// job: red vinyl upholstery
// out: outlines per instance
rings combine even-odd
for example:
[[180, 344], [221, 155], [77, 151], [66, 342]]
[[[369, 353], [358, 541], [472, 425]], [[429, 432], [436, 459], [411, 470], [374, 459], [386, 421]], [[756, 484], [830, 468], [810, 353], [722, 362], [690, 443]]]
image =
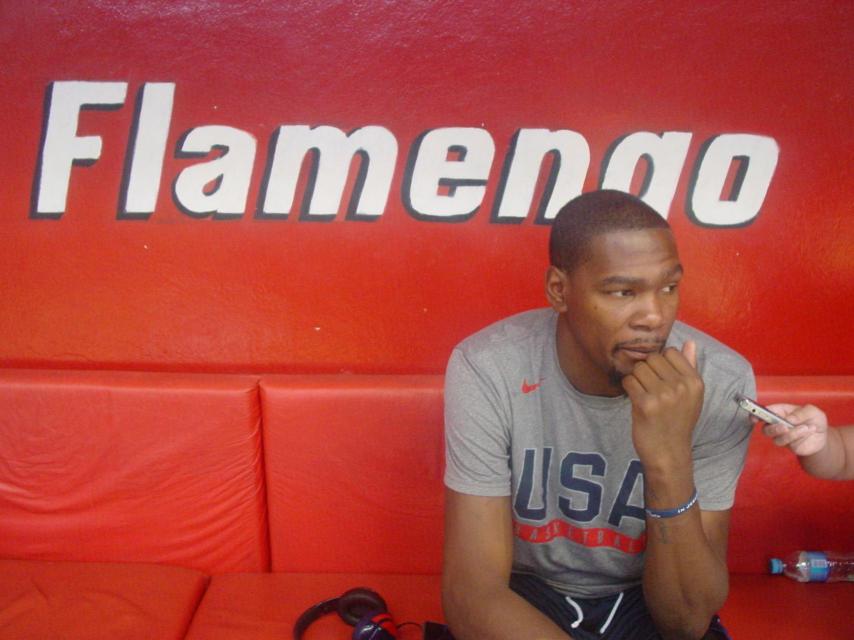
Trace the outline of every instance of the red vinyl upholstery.
[[438, 573], [441, 569], [443, 489], [442, 379], [438, 376], [267, 376], [262, 379], [261, 388], [273, 571], [298, 572], [393, 573]]
[[146, 564], [53, 562], [0, 559], [0, 637], [18, 640], [43, 640], [65, 638], [80, 640], [176, 640], [183, 638], [208, 583], [208, 577], [195, 570], [163, 565]]
[[[208, 577], [168, 565], [191, 567], [212, 577], [187, 632], [192, 639], [286, 638], [300, 613], [312, 604], [362, 585], [382, 593], [398, 621], [442, 620], [440, 597], [443, 449], [441, 376], [274, 375], [261, 377], [193, 374], [22, 371], [4, 370], [0, 380], [0, 557], [17, 558], [0, 563], [0, 638], [181, 637]], [[854, 591], [847, 585], [801, 585], [765, 574], [768, 557], [800, 548], [851, 550], [852, 482], [823, 481], [808, 477], [789, 454], [755, 431], [733, 509], [729, 549], [730, 597], [721, 614], [737, 640], [775, 636], [776, 640], [850, 638], [853, 632]], [[799, 378], [759, 377], [759, 401], [812, 402], [826, 409], [834, 423], [854, 422], [854, 377]], [[331, 614], [311, 627], [305, 640], [348, 639], [352, 630]], [[127, 606], [139, 608], [125, 631], [105, 623], [103, 637], [93, 618], [110, 619]], [[401, 640], [419, 639], [416, 627], [405, 627]], [[47, 609], [27, 608], [43, 604], [38, 594], [49, 594]], [[151, 635], [133, 635], [146, 626]]]
[[721, 618], [734, 640], [850, 640], [854, 635], [854, 590], [850, 583], [833, 583], [829, 584], [799, 583], [784, 577], [753, 574], [731, 575], [729, 597], [720, 612]]
[[118, 372], [0, 370], [0, 487], [0, 556], [48, 560], [153, 562], [185, 566], [205, 572], [265, 571], [269, 565], [256, 378], [245, 376]]

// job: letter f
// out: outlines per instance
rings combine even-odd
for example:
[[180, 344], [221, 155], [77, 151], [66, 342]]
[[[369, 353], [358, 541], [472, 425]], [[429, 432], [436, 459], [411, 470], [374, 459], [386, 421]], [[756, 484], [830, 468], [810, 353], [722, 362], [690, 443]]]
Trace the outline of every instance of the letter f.
[[127, 90], [127, 82], [58, 81], [51, 84], [48, 88], [45, 108], [47, 115], [36, 183], [34, 189], [36, 206], [30, 217], [60, 218], [65, 210], [72, 165], [77, 164], [87, 166], [93, 164], [101, 155], [102, 141], [100, 136], [77, 136], [79, 112], [85, 107], [102, 108], [118, 107], [124, 103]]

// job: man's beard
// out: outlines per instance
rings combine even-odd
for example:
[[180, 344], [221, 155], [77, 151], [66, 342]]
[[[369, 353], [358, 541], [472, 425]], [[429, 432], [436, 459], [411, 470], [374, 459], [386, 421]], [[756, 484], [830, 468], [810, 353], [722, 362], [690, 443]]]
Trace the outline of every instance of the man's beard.
[[629, 374], [621, 372], [615, 367], [611, 367], [607, 372], [607, 376], [610, 384], [617, 388], [622, 388], [622, 381], [625, 376]]
[[[607, 371], [607, 377], [610, 384], [617, 388], [622, 389], [622, 380], [632, 372], [621, 372], [613, 364]], [[637, 344], [648, 344], [650, 340], [635, 339], [619, 343], [613, 348], [613, 354], [616, 354], [621, 348], [630, 347]], [[654, 341], [658, 348], [657, 353], [662, 353], [666, 345], [666, 337]], [[633, 365], [632, 370], [635, 369]]]

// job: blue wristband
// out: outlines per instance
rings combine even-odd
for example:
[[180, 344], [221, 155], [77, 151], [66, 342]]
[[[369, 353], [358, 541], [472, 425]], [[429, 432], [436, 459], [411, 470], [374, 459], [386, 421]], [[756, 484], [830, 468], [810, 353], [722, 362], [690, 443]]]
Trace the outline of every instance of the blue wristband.
[[655, 518], [671, 518], [679, 515], [689, 510], [698, 500], [698, 493], [696, 487], [689, 501], [684, 504], [673, 509], [663, 510], [658, 510], [647, 508], [645, 508], [645, 511], [648, 516]]

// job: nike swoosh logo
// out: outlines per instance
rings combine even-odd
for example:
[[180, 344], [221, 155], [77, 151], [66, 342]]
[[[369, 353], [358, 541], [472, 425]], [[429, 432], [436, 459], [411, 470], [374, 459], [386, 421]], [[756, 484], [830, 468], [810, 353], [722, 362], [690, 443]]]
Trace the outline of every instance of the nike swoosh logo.
[[528, 384], [527, 379], [523, 379], [521, 390], [523, 394], [528, 394], [538, 389], [541, 385], [541, 381], [533, 384]]

